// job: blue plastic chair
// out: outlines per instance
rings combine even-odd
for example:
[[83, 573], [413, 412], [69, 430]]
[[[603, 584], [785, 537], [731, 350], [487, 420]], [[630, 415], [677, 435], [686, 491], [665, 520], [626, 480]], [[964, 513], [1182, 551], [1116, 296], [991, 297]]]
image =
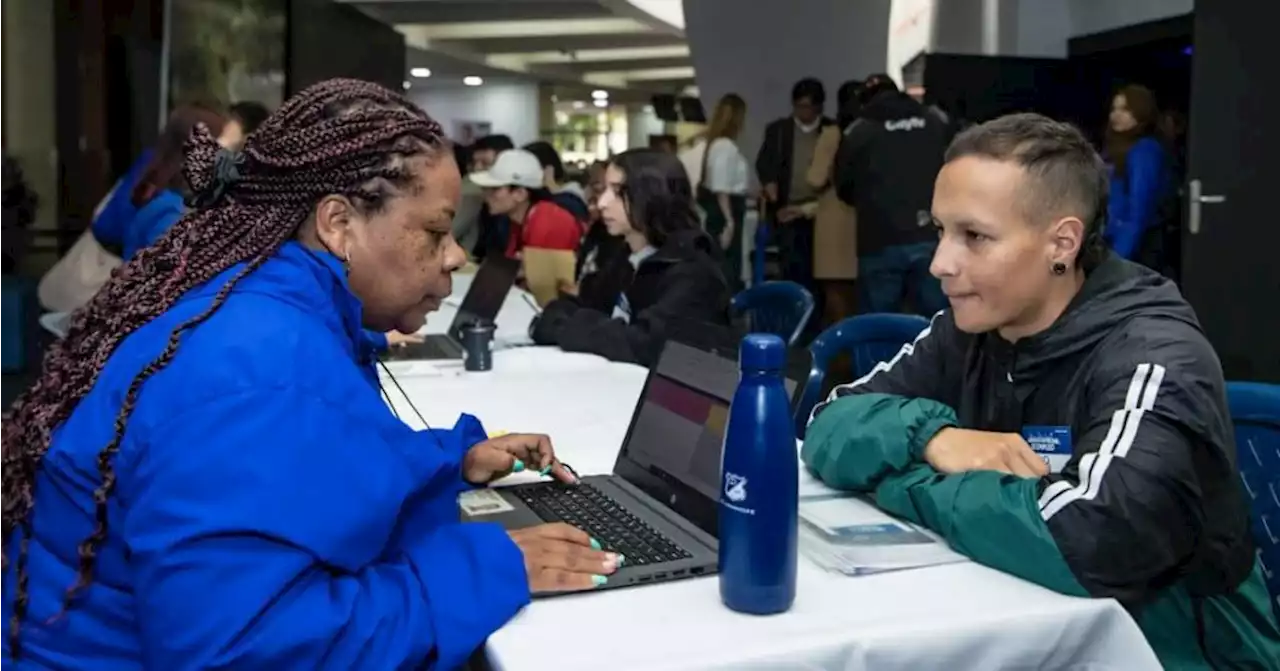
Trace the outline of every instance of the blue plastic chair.
[[1280, 385], [1245, 382], [1228, 382], [1227, 387], [1228, 401], [1235, 431], [1239, 467], [1244, 486], [1251, 500], [1251, 520], [1256, 544], [1275, 611], [1280, 618]]
[[853, 360], [854, 379], [867, 375], [878, 363], [891, 360], [906, 343], [910, 343], [929, 326], [929, 320], [916, 315], [904, 314], [867, 314], [847, 318], [828, 328], [810, 344], [812, 363], [811, 370], [796, 411], [796, 432], [798, 437], [803, 438], [810, 413], [820, 399], [827, 371], [832, 360], [843, 351], [849, 353]]
[[793, 345], [805, 328], [814, 310], [814, 299], [807, 289], [796, 283], [788, 281], [773, 281], [762, 283], [740, 292], [733, 298], [731, 307], [734, 315], [746, 315], [751, 332], [776, 334], [789, 344]]

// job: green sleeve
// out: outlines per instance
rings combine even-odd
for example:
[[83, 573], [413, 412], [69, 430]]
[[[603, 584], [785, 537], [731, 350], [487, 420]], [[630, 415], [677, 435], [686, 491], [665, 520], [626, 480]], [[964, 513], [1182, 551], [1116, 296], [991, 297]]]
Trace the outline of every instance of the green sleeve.
[[831, 488], [858, 491], [874, 491], [882, 479], [891, 474], [903, 471], [920, 459], [925, 446], [939, 430], [957, 424], [956, 414], [950, 407], [932, 400], [874, 393], [845, 395], [825, 405], [808, 427], [801, 453], [801, 459], [811, 472]]
[[1068, 595], [1088, 596], [1067, 565], [1038, 508], [1038, 481], [987, 470], [948, 475], [941, 474], [922, 461], [924, 448], [939, 430], [958, 423], [952, 408], [932, 400], [884, 394], [868, 393], [843, 396], [825, 406], [809, 426], [801, 452], [802, 461], [824, 484], [839, 489], [874, 493], [878, 507], [937, 532], [957, 551], [978, 562]]
[[1017, 576], [1058, 592], [1074, 596], [1090, 596], [1072, 573], [1041, 516], [1038, 506], [1038, 480], [991, 471], [977, 471], [948, 475], [941, 474], [925, 463], [916, 463], [904, 472], [893, 473], [881, 479], [875, 491], [876, 504], [883, 509], [937, 532], [957, 551], [980, 563]]

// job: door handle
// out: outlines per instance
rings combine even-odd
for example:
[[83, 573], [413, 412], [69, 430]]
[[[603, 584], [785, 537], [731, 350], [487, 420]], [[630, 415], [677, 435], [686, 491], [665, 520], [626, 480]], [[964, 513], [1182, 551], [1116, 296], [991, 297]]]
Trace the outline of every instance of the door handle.
[[1204, 195], [1201, 179], [1191, 179], [1188, 184], [1188, 229], [1191, 234], [1198, 234], [1201, 228], [1202, 216], [1202, 205], [1207, 204], [1221, 204], [1227, 200], [1225, 195]]

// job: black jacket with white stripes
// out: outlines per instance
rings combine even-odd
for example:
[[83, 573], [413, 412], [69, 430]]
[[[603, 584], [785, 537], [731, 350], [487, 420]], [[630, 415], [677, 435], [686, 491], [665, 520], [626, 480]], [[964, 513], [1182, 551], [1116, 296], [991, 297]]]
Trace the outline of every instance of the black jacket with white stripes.
[[[1067, 593], [1116, 598], [1135, 615], [1166, 664], [1186, 657], [1157, 643], [1156, 638], [1180, 638], [1168, 627], [1171, 614], [1184, 613], [1193, 651], [1197, 624], [1201, 626], [1203, 657], [1225, 661], [1221, 646], [1203, 641], [1205, 619], [1227, 639], [1259, 643], [1239, 660], [1271, 656], [1280, 642], [1255, 562], [1247, 505], [1236, 467], [1236, 453], [1221, 367], [1193, 312], [1170, 280], [1113, 255], [1093, 271], [1065, 313], [1046, 331], [1011, 344], [994, 333], [968, 334], [958, 330], [949, 311], [939, 313], [917, 339], [863, 378], [837, 388], [811, 419], [802, 455], [810, 469], [833, 486], [873, 492], [880, 506], [935, 529], [972, 558]], [[986, 431], [1019, 433], [1055, 431], [1069, 447], [1057, 471], [1037, 480], [986, 471], [942, 476], [923, 461], [923, 450], [934, 434], [948, 425]], [[1263, 632], [1239, 630], [1251, 621], [1263, 626]]]

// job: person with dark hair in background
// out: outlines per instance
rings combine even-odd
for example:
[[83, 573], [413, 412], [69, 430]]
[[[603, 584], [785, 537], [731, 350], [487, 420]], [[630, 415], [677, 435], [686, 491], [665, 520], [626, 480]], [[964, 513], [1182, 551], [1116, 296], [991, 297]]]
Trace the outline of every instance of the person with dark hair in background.
[[674, 154], [650, 149], [633, 149], [617, 155], [606, 170], [606, 190], [599, 203], [609, 233], [624, 239], [631, 254], [585, 277], [579, 286], [565, 287], [561, 297], [551, 302], [531, 325], [531, 336], [537, 344], [556, 345], [565, 350], [595, 353], [614, 361], [652, 365], [659, 354], [668, 323], [674, 319], [728, 325], [729, 287], [720, 268], [716, 244], [701, 230], [688, 177], [679, 159]]
[[1275, 669], [1280, 656], [1280, 635], [1252, 541], [1221, 367], [1193, 312], [1172, 282], [1107, 250], [1102, 232], [1108, 177], [1102, 159], [1077, 128], [1034, 114], [1015, 114], [970, 128], [954, 139], [938, 177], [929, 219], [940, 241], [930, 269], [941, 282], [951, 305], [895, 357], [851, 384], [841, 385], [812, 413], [801, 455], [807, 466], [829, 486], [872, 494], [879, 507], [939, 532], [953, 548], [975, 560], [1064, 594], [1115, 599], [1131, 613], [1166, 669]]
[[458, 522], [457, 495], [527, 465], [573, 483], [545, 436], [511, 435], [489, 440], [479, 422], [465, 414], [454, 429], [411, 430], [383, 401], [375, 365], [359, 334], [363, 327], [414, 332], [451, 292], [450, 276], [466, 259], [449, 232], [461, 180], [439, 125], [402, 95], [366, 81], [332, 80], [312, 86], [288, 101], [260, 127], [237, 156], [221, 148], [203, 124], [193, 131], [186, 169], [196, 207], [152, 246], [137, 253], [72, 320], [69, 334], [49, 348], [42, 377], [13, 406], [3, 425], [4, 662], [14, 668], [456, 669], [538, 591], [586, 590], [605, 581], [620, 559], [593, 549], [588, 535], [562, 524], [509, 532], [496, 524]]
[[[134, 192], [145, 172], [152, 169], [157, 161], [180, 166], [183, 144], [195, 121], [201, 121], [213, 128], [225, 130], [226, 119], [211, 107], [203, 104], [189, 104], [175, 107], [154, 146], [144, 149], [99, 205], [91, 223], [92, 234], [103, 247], [115, 254], [123, 256], [130, 227], [140, 208], [134, 201]], [[219, 131], [219, 140], [229, 146], [238, 138], [229, 133], [225, 136]]]
[[39, 202], [38, 196], [29, 186], [18, 161], [5, 153], [3, 160], [3, 275], [15, 273], [26, 248], [30, 229], [35, 220]]
[[544, 187], [551, 193], [551, 200], [573, 215], [585, 229], [590, 220], [590, 214], [585, 192], [579, 184], [566, 181], [567, 174], [560, 156], [553, 146], [545, 141], [536, 141], [525, 145], [524, 149], [536, 156], [543, 169], [544, 179]]
[[806, 179], [822, 129], [835, 122], [824, 115], [825, 90], [821, 81], [806, 77], [795, 84], [791, 93], [793, 112], [791, 116], [773, 121], [765, 129], [763, 141], [756, 160], [757, 175], [762, 186], [766, 218], [775, 224], [774, 231], [783, 260], [785, 278], [803, 285], [813, 293], [816, 300], [822, 300], [813, 283], [813, 218], [801, 215], [801, 208], [817, 199], [817, 192]]
[[[471, 248], [471, 254], [478, 261], [482, 261], [491, 250], [502, 254], [507, 246], [510, 232], [510, 221], [504, 216], [491, 213], [486, 202], [481, 207], [477, 220], [478, 233], [475, 246]], [[514, 148], [514, 144], [508, 135], [495, 134], [482, 137], [476, 140], [469, 149], [470, 160], [469, 173], [485, 172], [492, 166], [498, 154]]]
[[1172, 164], [1166, 149], [1157, 137], [1158, 110], [1154, 94], [1145, 86], [1128, 84], [1113, 97], [1106, 137], [1106, 158], [1111, 166], [1110, 189], [1106, 238], [1121, 257], [1140, 261], [1157, 270], [1162, 270], [1163, 226], [1167, 223], [1177, 226], [1181, 222], [1162, 222], [1157, 220], [1162, 201], [1173, 195]]
[[612, 235], [604, 221], [599, 206], [600, 200], [607, 188], [605, 180], [609, 161], [596, 160], [586, 170], [589, 215], [586, 231], [582, 239], [575, 268], [575, 276], [579, 285], [585, 276], [596, 272], [601, 268], [610, 266], [617, 258], [624, 258], [630, 254], [625, 241], [622, 237]]
[[139, 176], [129, 195], [129, 203], [136, 211], [125, 226], [122, 244], [122, 258], [127, 261], [140, 249], [151, 244], [172, 226], [186, 211], [185, 200], [190, 193], [182, 168], [185, 158], [185, 144], [196, 124], [203, 124], [217, 139], [224, 148], [235, 148], [244, 139], [240, 131], [227, 129], [228, 118], [212, 108], [196, 104], [179, 106], [171, 114], [169, 120], [156, 145], [152, 159]]
[[516, 147], [509, 136], [500, 134], [495, 134], [479, 138], [471, 145], [469, 150], [471, 161], [470, 172], [481, 172], [489, 169], [495, 163], [498, 154]]
[[866, 78], [860, 96], [862, 107], [856, 121], [846, 127], [836, 158], [834, 180], [838, 197], [857, 211], [858, 283], [861, 289], [858, 310], [869, 313], [890, 313], [904, 310], [904, 299], [911, 296], [916, 313], [931, 314], [943, 308], [946, 302], [937, 279], [929, 274], [929, 264], [937, 244], [935, 234], [918, 220], [921, 212], [928, 209], [950, 135], [948, 123], [906, 93], [901, 92], [890, 76], [879, 74]]
[[[256, 130], [270, 115], [270, 110], [264, 105], [255, 101], [242, 101], [231, 105], [229, 112], [231, 120], [239, 124], [242, 136], [246, 136]], [[236, 143], [235, 148], [238, 148], [240, 143]]]

